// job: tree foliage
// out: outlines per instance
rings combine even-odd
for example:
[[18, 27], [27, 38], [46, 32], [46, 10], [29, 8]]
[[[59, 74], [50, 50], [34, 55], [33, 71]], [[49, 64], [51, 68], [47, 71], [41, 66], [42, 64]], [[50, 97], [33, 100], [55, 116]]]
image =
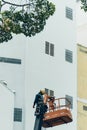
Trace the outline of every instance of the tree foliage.
[[16, 8], [15, 7], [11, 5], [12, 6], [8, 9], [10, 10], [6, 10], [2, 12], [1, 11], [0, 18], [0, 43], [5, 42], [3, 41], [7, 42], [7, 41], [12, 39], [12, 33], [19, 34], [25, 34], [23, 35], [28, 36], [30, 37], [36, 35], [36, 34], [41, 32], [44, 28], [45, 24], [46, 26], [46, 21], [50, 16], [54, 14], [55, 10], [55, 5], [47, 0], [31, 0], [31, 4], [28, 9], [28, 11], [22, 8], [20, 10], [16, 10]]
[[87, 0], [81, 0], [81, 5], [82, 3], [81, 9], [83, 9], [86, 13], [87, 9]]

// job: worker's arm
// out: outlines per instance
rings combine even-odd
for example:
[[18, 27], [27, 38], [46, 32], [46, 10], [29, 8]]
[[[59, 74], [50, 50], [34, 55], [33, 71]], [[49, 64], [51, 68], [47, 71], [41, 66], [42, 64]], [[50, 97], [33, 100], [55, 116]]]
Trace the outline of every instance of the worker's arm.
[[35, 102], [33, 105], [33, 108], [35, 108]]
[[47, 104], [47, 102], [50, 97], [50, 96], [47, 95], [49, 94], [44, 94], [44, 104]]
[[33, 108], [35, 108], [35, 105], [38, 101], [38, 95], [36, 95], [35, 98], [33, 105]]

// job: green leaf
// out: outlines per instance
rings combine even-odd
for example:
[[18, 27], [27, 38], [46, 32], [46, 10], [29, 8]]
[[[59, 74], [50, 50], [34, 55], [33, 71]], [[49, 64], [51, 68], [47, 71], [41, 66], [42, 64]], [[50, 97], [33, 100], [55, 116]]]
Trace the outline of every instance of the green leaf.
[[12, 39], [12, 33], [18, 34], [22, 33], [26, 36], [30, 36], [28, 37], [34, 36], [38, 33], [39, 33], [43, 30], [45, 25], [46, 25], [46, 21], [50, 16], [54, 14], [55, 10], [55, 5], [51, 2], [50, 2], [47, 0], [31, 0], [29, 1], [34, 3], [29, 7], [31, 11], [27, 12], [25, 7], [24, 11], [23, 9], [17, 11], [15, 7], [11, 5], [12, 6], [8, 9], [10, 10], [6, 10], [2, 12], [1, 11], [2, 18], [1, 16], [0, 20], [2, 23], [2, 25], [0, 27], [0, 43], [4, 42], [4, 41], [8, 42], [7, 41]]

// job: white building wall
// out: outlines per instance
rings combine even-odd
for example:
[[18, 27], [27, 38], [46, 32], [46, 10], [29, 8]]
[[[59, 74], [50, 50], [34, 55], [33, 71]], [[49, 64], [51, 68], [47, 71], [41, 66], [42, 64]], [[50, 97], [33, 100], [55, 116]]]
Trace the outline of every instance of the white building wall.
[[[7, 81], [9, 88], [15, 90], [14, 104], [14, 108], [21, 108], [22, 110], [22, 122], [19, 122], [15, 121], [14, 124], [14, 130], [24, 130], [25, 124], [24, 125], [25, 121], [25, 49], [26, 37], [23, 37], [23, 35], [21, 36], [16, 36], [18, 35], [14, 36], [12, 40], [7, 43], [0, 44], [0, 57], [11, 58], [17, 59], [21, 59], [21, 64], [14, 64], [10, 63], [0, 62], [0, 79], [3, 80]], [[14, 122], [14, 117], [13, 120]]]
[[[66, 125], [57, 126], [50, 129], [56, 130], [59, 129], [63, 130], [67, 129], [68, 130], [76, 130], [76, 115], [77, 111], [76, 102], [76, 87], [77, 89], [76, 82], [76, 25], [75, 27], [76, 23], [75, 14], [76, 16], [75, 8], [76, 0], [72, 1], [68, 0], [63, 1], [54, 0], [56, 1], [52, 1], [56, 6], [56, 11], [54, 15], [48, 20], [46, 25], [43, 31], [39, 34], [38, 33], [35, 37], [29, 38], [24, 37], [26, 36], [20, 35], [15, 35], [12, 40], [7, 43], [0, 44], [0, 57], [18, 58], [22, 60], [22, 64], [21, 65], [5, 63], [0, 63], [0, 79], [3, 79], [7, 81], [10, 88], [14, 89], [16, 91], [15, 96], [15, 105], [14, 107], [22, 108], [23, 112], [22, 118], [22, 122], [14, 122], [14, 130], [33, 130], [34, 122], [35, 118], [34, 115], [34, 111], [35, 111], [32, 107], [34, 98], [36, 93], [42, 88], [46, 88], [50, 89], [54, 91], [56, 97], [64, 97], [65, 95], [69, 95], [73, 97], [73, 108], [71, 112], [72, 112], [73, 118], [73, 122]], [[54, 53], [54, 57], [53, 57], [49, 55], [45, 54], [45, 41], [47, 41], [54, 44], [55, 49]], [[71, 50], [73, 53], [73, 63], [69, 63], [65, 61], [65, 49]], [[67, 19], [65, 15], [65, 10], [66, 6], [67, 6], [73, 9], [73, 20]]]
[[[76, 30], [75, 7], [76, 1], [72, 1], [68, 0], [62, 1], [54, 0], [56, 1], [52, 1], [56, 6], [56, 11], [54, 15], [49, 19], [45, 28], [44, 31], [34, 37], [33, 37], [28, 41], [27, 39], [26, 50], [27, 50], [26, 57], [27, 61], [26, 62], [26, 88], [27, 86], [26, 93], [26, 113], [25, 130], [32, 129], [33, 129], [35, 117], [34, 116], [34, 111], [36, 111], [32, 109], [33, 101], [36, 93], [42, 88], [47, 88], [53, 90], [54, 90], [55, 95], [57, 98], [60, 97], [64, 97], [66, 94], [72, 96], [73, 98], [73, 108], [71, 112], [72, 112], [73, 118], [73, 122], [69, 124], [65, 125], [57, 126], [50, 129], [56, 130], [59, 129], [63, 130], [67, 129], [68, 130], [72, 129], [71, 130], [75, 129], [76, 130], [76, 117], [77, 113], [76, 96], [76, 87], [77, 89], [76, 82]], [[47, 41], [54, 44], [55, 48], [54, 57], [53, 57], [49, 55], [45, 54], [45, 41]], [[68, 49], [72, 51], [73, 53], [73, 63], [69, 63], [65, 61], [65, 49]], [[65, 10], [66, 6], [67, 6], [73, 9], [73, 20], [70, 20], [65, 17]]]
[[76, 8], [76, 15], [77, 27], [81, 26], [82, 25], [87, 23], [87, 12], [84, 12], [83, 8], [82, 10], [81, 7], [82, 5], [80, 0], [78, 3], [77, 1]]
[[77, 32], [77, 42], [78, 44], [82, 44], [83, 46], [87, 47], [87, 24], [84, 25], [84, 23], [82, 26], [78, 27]]
[[14, 103], [14, 93], [8, 88], [6, 87], [8, 86], [6, 86], [1, 83], [0, 84], [0, 130], [13, 130], [13, 117]]

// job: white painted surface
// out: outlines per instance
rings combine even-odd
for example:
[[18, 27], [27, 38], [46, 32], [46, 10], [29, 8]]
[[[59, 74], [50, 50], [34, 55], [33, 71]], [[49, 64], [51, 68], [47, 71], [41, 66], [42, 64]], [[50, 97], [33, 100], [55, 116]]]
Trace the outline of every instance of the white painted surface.
[[22, 122], [13, 122], [14, 126], [13, 124], [14, 130], [21, 129], [19, 130], [24, 130], [25, 124], [24, 126], [25, 120], [25, 113], [24, 115], [25, 111], [25, 51], [26, 37], [23, 37], [23, 34], [21, 37], [20, 35], [16, 36], [18, 35], [14, 36], [12, 40], [7, 43], [1, 44], [0, 45], [0, 56], [3, 57], [19, 59], [21, 59], [21, 64], [17, 64], [7, 63], [0, 62], [0, 79], [3, 79], [7, 81], [8, 83], [9, 88], [15, 90], [16, 92], [14, 99], [14, 107], [17, 108], [22, 108]]
[[[63, 130], [68, 129], [66, 130], [71, 130], [75, 129], [76, 130], [77, 107], [76, 94], [76, 90], [77, 86], [76, 82], [76, 30], [75, 25], [76, 27], [75, 10], [75, 2], [70, 0], [60, 1], [56, 0], [52, 2], [54, 2], [56, 6], [56, 11], [54, 15], [48, 20], [47, 25], [42, 33], [39, 34], [34, 37], [32, 37], [28, 43], [28, 39], [27, 38], [26, 51], [26, 59], [29, 58], [26, 61], [26, 107], [26, 113], [25, 130], [32, 129], [33, 129], [34, 124], [34, 120], [35, 118], [33, 114], [34, 114], [34, 110], [32, 108], [34, 97], [37, 92], [42, 88], [48, 88], [54, 90], [56, 98], [57, 97], [63, 97], [67, 94], [73, 97], [73, 107], [72, 112], [73, 118], [73, 122], [66, 125], [57, 126], [49, 129], [56, 130], [60, 129]], [[54, 44], [55, 46], [55, 56], [53, 57], [50, 56], [45, 54], [45, 41], [47, 41]], [[69, 49], [69, 50], [73, 51], [73, 62], [72, 64], [65, 61], [65, 49]], [[65, 15], [65, 7], [67, 6], [73, 9], [73, 21], [66, 18]]]
[[[9, 82], [8, 83], [9, 87], [15, 90], [16, 92], [15, 96], [14, 107], [22, 108], [23, 112], [22, 118], [22, 122], [14, 122], [14, 130], [33, 130], [34, 122], [35, 119], [34, 114], [34, 110], [32, 107], [34, 98], [36, 93], [42, 88], [46, 88], [51, 89], [55, 92], [55, 96], [58, 98], [59, 97], [64, 97], [65, 95], [69, 95], [73, 97], [73, 107], [72, 112], [73, 118], [73, 122], [66, 125], [57, 126], [49, 129], [55, 130], [59, 129], [64, 130], [76, 130], [76, 126], [77, 106], [77, 102], [76, 97], [77, 99], [76, 90], [77, 86], [76, 71], [76, 20], [75, 3], [76, 4], [75, 0], [73, 1], [67, 0], [63, 1], [53, 0], [55, 1], [51, 1], [56, 4], [56, 11], [54, 15], [48, 20], [46, 25], [44, 29], [41, 33], [36, 35], [35, 37], [29, 38], [22, 35], [14, 35], [13, 39], [7, 43], [0, 44], [0, 56], [3, 57], [14, 58], [18, 58], [22, 60], [22, 64], [20, 65], [15, 64], [3, 63], [0, 62], [0, 78], [5, 80]], [[54, 57], [45, 54], [45, 41], [47, 41], [54, 44], [55, 48]], [[65, 61], [65, 49], [69, 49], [69, 50], [73, 51], [73, 63], [69, 63]], [[73, 20], [67, 19], [65, 16], [65, 10], [66, 6], [67, 6], [73, 9]]]
[[14, 105], [14, 94], [11, 90], [1, 83], [0, 84], [0, 130], [13, 130], [13, 119]]
[[87, 12], [84, 12], [83, 8], [82, 10], [81, 7], [82, 6], [81, 2], [78, 2], [76, 5], [76, 21], [77, 19], [76, 23], [77, 21], [77, 26], [80, 26], [87, 23]]

